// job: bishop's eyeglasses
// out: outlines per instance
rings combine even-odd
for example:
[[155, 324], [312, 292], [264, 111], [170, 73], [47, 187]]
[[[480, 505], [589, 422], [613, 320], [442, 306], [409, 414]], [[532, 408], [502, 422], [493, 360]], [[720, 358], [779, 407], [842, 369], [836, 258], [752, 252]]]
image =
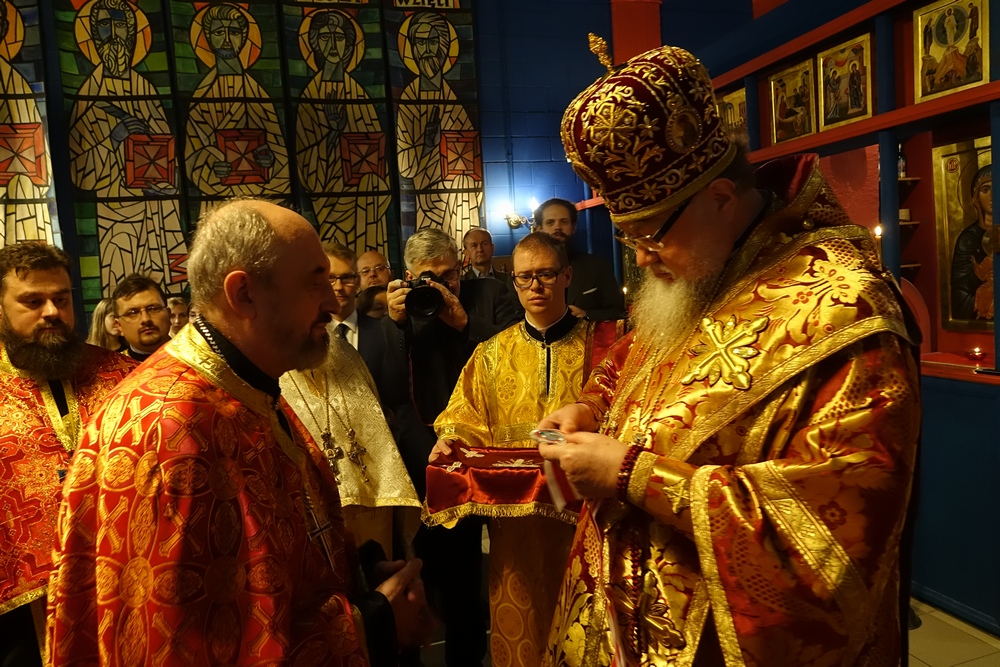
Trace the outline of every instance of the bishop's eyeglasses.
[[529, 289], [536, 279], [542, 286], [551, 286], [555, 284], [559, 275], [565, 270], [566, 266], [556, 271], [540, 271], [533, 274], [514, 274], [512, 277], [514, 286], [520, 289]]
[[664, 248], [662, 240], [683, 213], [693, 197], [681, 202], [668, 217], [658, 230], [654, 234], [636, 237], [628, 235], [620, 229], [616, 229], [615, 238], [624, 245], [636, 250], [642, 250], [654, 253]]

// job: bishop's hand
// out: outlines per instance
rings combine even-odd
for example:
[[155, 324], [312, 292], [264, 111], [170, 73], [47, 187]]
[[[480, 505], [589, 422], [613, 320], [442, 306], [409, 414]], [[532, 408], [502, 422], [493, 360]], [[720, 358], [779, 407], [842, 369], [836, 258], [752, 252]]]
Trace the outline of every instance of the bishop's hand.
[[559, 430], [566, 434], [573, 433], [578, 431], [595, 432], [598, 427], [598, 422], [592, 410], [582, 403], [573, 403], [562, 407], [543, 418], [537, 425], [537, 429], [552, 429]]
[[553, 444], [544, 442], [539, 443], [539, 452], [544, 459], [556, 462], [565, 474], [567, 479], [579, 492], [584, 498], [595, 499], [616, 497], [618, 474], [628, 447], [617, 440], [601, 434], [578, 431], [565, 434], [566, 443]]

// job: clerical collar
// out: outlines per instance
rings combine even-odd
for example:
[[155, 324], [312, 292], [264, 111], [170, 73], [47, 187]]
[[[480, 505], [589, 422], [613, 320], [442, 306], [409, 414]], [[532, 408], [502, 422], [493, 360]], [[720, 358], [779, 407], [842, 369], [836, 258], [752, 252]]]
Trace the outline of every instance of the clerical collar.
[[280, 388], [278, 380], [268, 375], [246, 357], [240, 350], [199, 314], [193, 321], [194, 326], [198, 330], [215, 353], [221, 357], [237, 376], [252, 387], [269, 395], [276, 401], [280, 395]]
[[153, 354], [139, 351], [129, 345], [127, 351], [128, 356], [137, 361], [142, 362], [149, 358]]
[[525, 322], [525, 327], [528, 334], [533, 338], [545, 344], [551, 344], [556, 342], [566, 336], [580, 320], [567, 309], [562, 318], [548, 327], [539, 329], [532, 325], [526, 315]]

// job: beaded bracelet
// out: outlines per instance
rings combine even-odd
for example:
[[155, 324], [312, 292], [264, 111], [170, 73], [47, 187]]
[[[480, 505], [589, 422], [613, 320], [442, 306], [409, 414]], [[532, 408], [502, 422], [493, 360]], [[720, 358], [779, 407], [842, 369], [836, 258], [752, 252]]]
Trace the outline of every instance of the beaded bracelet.
[[616, 494], [619, 500], [626, 502], [628, 501], [628, 494], [629, 482], [638, 457], [645, 449], [637, 445], [630, 445], [623, 459], [617, 478]]

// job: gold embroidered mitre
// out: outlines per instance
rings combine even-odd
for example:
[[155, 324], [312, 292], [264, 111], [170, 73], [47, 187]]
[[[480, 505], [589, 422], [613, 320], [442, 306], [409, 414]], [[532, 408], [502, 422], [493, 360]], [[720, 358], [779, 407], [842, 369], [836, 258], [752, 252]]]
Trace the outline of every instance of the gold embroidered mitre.
[[635, 57], [579, 94], [565, 112], [561, 127], [561, 135], [567, 155], [577, 173], [603, 196], [613, 223], [629, 222], [671, 209], [719, 176], [733, 160], [737, 148], [729, 139], [717, 111], [711, 80], [703, 65], [688, 52], [675, 47], [663, 46]]

